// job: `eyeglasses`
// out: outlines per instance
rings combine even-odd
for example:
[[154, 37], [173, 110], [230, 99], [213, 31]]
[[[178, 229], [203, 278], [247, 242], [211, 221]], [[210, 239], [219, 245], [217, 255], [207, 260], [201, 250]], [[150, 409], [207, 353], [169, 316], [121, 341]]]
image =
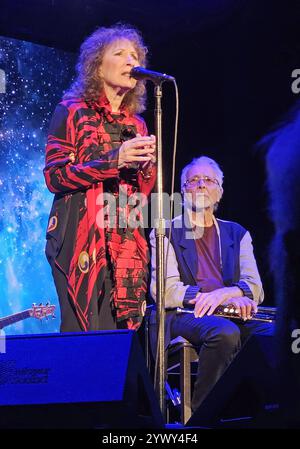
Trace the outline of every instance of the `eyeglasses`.
[[207, 176], [202, 177], [196, 176], [186, 181], [183, 185], [185, 187], [193, 188], [198, 186], [200, 184], [201, 180], [205, 185], [206, 186], [220, 185], [217, 179], [214, 179]]

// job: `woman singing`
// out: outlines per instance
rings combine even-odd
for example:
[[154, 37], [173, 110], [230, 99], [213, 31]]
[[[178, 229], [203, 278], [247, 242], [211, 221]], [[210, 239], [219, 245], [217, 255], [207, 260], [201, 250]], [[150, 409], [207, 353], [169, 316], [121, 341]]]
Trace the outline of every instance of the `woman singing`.
[[[147, 277], [148, 249], [144, 234], [138, 200], [134, 201], [140, 194], [149, 195], [155, 183], [155, 136], [148, 136], [145, 122], [136, 114], [144, 110], [145, 96], [145, 87], [142, 81], [137, 81], [130, 77], [131, 68], [146, 65], [146, 50], [140, 35], [135, 29], [122, 25], [117, 25], [109, 28], [99, 28], [83, 42], [77, 66], [77, 77], [56, 108], [50, 126], [46, 150], [45, 180], [50, 191], [55, 194], [47, 231], [46, 255], [51, 266], [61, 308], [61, 332], [70, 332], [124, 328], [137, 329], [141, 323], [144, 310]], [[125, 226], [126, 218], [133, 213], [140, 226]], [[124, 202], [124, 198], [131, 200]]]

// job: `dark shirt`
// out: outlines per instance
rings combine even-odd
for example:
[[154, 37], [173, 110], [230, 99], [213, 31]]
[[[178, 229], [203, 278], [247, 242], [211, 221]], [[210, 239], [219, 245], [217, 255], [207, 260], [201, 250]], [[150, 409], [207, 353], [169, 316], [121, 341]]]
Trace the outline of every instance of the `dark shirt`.
[[198, 285], [201, 289], [202, 292], [207, 292], [212, 291], [218, 288], [224, 287], [221, 271], [220, 254], [219, 241], [217, 231], [215, 225], [211, 226], [212, 227], [196, 228], [194, 231], [196, 235], [195, 243], [198, 256], [198, 264], [196, 280]]

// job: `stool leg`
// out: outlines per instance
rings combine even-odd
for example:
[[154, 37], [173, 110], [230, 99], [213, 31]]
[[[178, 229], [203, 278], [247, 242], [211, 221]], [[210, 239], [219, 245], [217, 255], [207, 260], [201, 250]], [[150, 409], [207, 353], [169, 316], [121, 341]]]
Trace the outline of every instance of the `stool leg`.
[[182, 424], [186, 425], [186, 422], [190, 419], [191, 415], [191, 365], [190, 348], [183, 346], [180, 351], [180, 377], [181, 399], [181, 416]]

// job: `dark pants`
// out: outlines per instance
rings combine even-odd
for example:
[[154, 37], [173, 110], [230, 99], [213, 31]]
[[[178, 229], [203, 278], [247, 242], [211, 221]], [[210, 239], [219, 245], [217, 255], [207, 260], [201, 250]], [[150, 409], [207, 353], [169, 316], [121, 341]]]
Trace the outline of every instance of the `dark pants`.
[[[83, 330], [80, 326], [79, 322], [75, 313], [75, 309], [68, 294], [66, 276], [53, 264], [51, 264], [52, 272], [59, 300], [61, 316], [61, 321], [60, 332], [80, 332]], [[103, 291], [98, 302], [98, 314], [92, 317], [91, 322], [91, 330], [113, 330], [117, 329], [117, 323], [111, 307], [110, 296], [112, 288], [111, 271], [107, 268]]]
[[235, 321], [225, 318], [213, 316], [205, 316], [201, 318], [195, 318], [193, 314], [181, 314], [173, 317], [171, 324], [171, 339], [181, 336], [188, 340], [194, 345], [200, 347], [197, 377], [194, 386], [194, 390], [192, 400], [192, 411], [196, 410], [211, 390], [247, 339], [254, 334], [272, 335], [274, 331], [274, 327], [272, 324], [251, 320], [244, 322]]

